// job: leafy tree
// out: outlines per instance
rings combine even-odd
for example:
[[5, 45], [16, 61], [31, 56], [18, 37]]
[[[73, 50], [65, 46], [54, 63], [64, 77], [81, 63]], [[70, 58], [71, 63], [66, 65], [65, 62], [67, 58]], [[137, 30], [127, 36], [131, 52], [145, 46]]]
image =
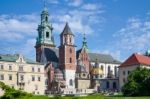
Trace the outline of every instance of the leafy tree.
[[14, 99], [18, 98], [19, 99], [25, 97], [31, 97], [32, 95], [33, 94], [29, 94], [29, 93], [18, 90], [14, 90], [16, 89], [10, 87], [7, 85], [6, 85], [2, 82], [0, 82], [0, 88], [2, 88], [5, 92], [3, 96], [2, 95], [1, 99]]
[[128, 77], [128, 82], [123, 86], [122, 91], [125, 96], [150, 96], [150, 85], [149, 87], [150, 83], [150, 69], [142, 68], [139, 67], [131, 73], [130, 74]]

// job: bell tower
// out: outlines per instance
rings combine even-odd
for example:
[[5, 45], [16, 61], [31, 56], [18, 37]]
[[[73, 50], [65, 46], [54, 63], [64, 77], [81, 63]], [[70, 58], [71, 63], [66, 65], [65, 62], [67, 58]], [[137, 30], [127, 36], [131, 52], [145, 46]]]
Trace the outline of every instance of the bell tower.
[[49, 21], [49, 15], [48, 10], [45, 4], [44, 3], [44, 8], [41, 14], [41, 21], [39, 25], [38, 26], [38, 30], [37, 28], [38, 33], [38, 37], [36, 39], [36, 43], [35, 47], [36, 51], [36, 61], [39, 62], [41, 61], [42, 50], [46, 47], [49, 48], [54, 48], [55, 46], [54, 40], [53, 33], [52, 34], [53, 29], [52, 25]]
[[64, 76], [66, 83], [66, 88], [75, 88], [75, 78], [76, 62], [76, 51], [74, 43], [74, 35], [71, 30], [68, 24], [67, 22], [63, 31], [60, 35], [60, 41], [61, 43], [59, 49], [59, 66], [62, 71], [63, 69], [64, 75]]

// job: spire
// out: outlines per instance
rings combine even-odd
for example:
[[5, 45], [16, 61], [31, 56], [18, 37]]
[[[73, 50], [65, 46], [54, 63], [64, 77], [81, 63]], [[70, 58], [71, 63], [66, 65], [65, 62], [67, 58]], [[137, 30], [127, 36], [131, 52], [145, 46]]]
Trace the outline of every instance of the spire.
[[44, 10], [42, 11], [48, 11], [47, 6], [47, 4], [46, 0], [43, 0], [44, 4]]
[[37, 42], [35, 43], [40, 44], [46, 44], [50, 45], [55, 46], [54, 41], [53, 33], [51, 32], [53, 32], [53, 28], [51, 22], [49, 20], [49, 15], [48, 10], [46, 6], [46, 0], [43, 0], [43, 4], [44, 8], [41, 14], [41, 22], [38, 26], [38, 30], [37, 28], [38, 32]]
[[87, 52], [88, 50], [87, 43], [85, 35], [85, 32], [83, 35], [83, 41], [82, 48], [86, 49]]
[[67, 21], [64, 29], [62, 33], [60, 34], [67, 34], [74, 35], [71, 30], [68, 24], [68, 23]]

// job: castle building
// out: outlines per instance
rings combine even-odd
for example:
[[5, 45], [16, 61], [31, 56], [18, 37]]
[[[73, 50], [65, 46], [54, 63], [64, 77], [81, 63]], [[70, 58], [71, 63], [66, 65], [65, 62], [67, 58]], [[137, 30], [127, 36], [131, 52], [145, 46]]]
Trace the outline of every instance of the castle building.
[[[13, 88], [20, 90], [22, 90], [29, 93], [44, 95], [45, 93], [46, 87], [45, 82], [44, 82], [46, 78], [45, 77], [44, 65], [38, 63], [30, 60], [26, 58], [21, 55], [17, 54], [13, 55], [8, 54], [6, 55], [0, 55], [0, 81]], [[1, 90], [0, 92], [1, 94]]]
[[62, 41], [60, 41], [61, 43], [59, 47], [59, 68], [64, 72], [64, 76], [66, 87], [67, 88], [73, 88], [74, 90], [75, 86], [75, 79], [76, 63], [76, 51], [74, 43], [74, 35], [70, 29], [70, 26], [69, 28], [68, 23], [66, 23], [66, 25], [63, 31], [60, 35], [60, 39]]
[[[109, 79], [105, 79], [113, 76], [118, 82], [118, 67], [120, 64], [120, 62], [116, 60], [110, 55], [94, 53], [91, 53], [88, 48], [86, 38], [84, 34], [82, 48], [76, 51], [76, 48], [74, 38], [75, 36], [71, 30], [68, 23], [67, 22], [63, 30], [60, 34], [60, 44], [58, 48], [56, 46], [54, 42], [53, 29], [52, 25], [49, 20], [48, 11], [46, 7], [45, 7], [41, 15], [41, 22], [37, 29], [38, 31], [38, 35], [35, 47], [36, 51], [36, 58], [37, 62], [41, 62], [41, 63], [45, 64], [45, 70], [47, 77], [48, 85], [47, 90], [51, 93], [73, 94], [78, 93], [91, 93], [95, 90], [92, 86], [93, 77], [99, 77], [99, 76], [93, 76], [96, 74], [92, 73], [91, 73], [96, 63], [98, 68], [95, 68], [95, 71], [101, 70], [102, 74], [103, 75], [100, 74], [100, 78], [101, 77], [107, 81]], [[97, 63], [95, 61], [97, 58]]]
[[145, 55], [139, 53], [135, 53], [133, 54], [127, 59], [119, 66], [119, 86], [121, 90], [123, 86], [128, 80], [127, 79], [127, 78], [130, 73], [138, 67], [147, 68], [149, 68], [150, 70], [150, 51], [147, 51]]

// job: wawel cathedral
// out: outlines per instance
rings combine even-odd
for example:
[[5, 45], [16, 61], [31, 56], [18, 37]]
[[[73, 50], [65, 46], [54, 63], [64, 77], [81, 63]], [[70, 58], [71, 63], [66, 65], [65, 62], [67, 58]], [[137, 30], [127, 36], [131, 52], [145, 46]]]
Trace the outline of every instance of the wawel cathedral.
[[105, 91], [118, 91], [119, 86], [118, 73], [118, 66], [122, 63], [117, 60], [115, 60], [112, 56], [107, 54], [91, 53], [88, 48], [85, 35], [83, 35], [83, 39], [82, 46], [79, 50], [76, 50], [75, 39], [74, 41], [75, 35], [69, 26], [69, 23], [66, 22], [64, 25], [64, 28], [60, 34], [60, 45], [56, 47], [55, 43], [54, 38], [52, 23], [50, 23], [48, 9], [45, 7], [41, 14], [41, 22], [38, 26], [38, 36], [36, 40], [36, 46], [35, 44], [36, 54], [36, 61], [45, 64], [45, 73], [47, 78], [46, 83], [47, 81], [47, 93], [56, 94], [66, 94], [89, 93]]

